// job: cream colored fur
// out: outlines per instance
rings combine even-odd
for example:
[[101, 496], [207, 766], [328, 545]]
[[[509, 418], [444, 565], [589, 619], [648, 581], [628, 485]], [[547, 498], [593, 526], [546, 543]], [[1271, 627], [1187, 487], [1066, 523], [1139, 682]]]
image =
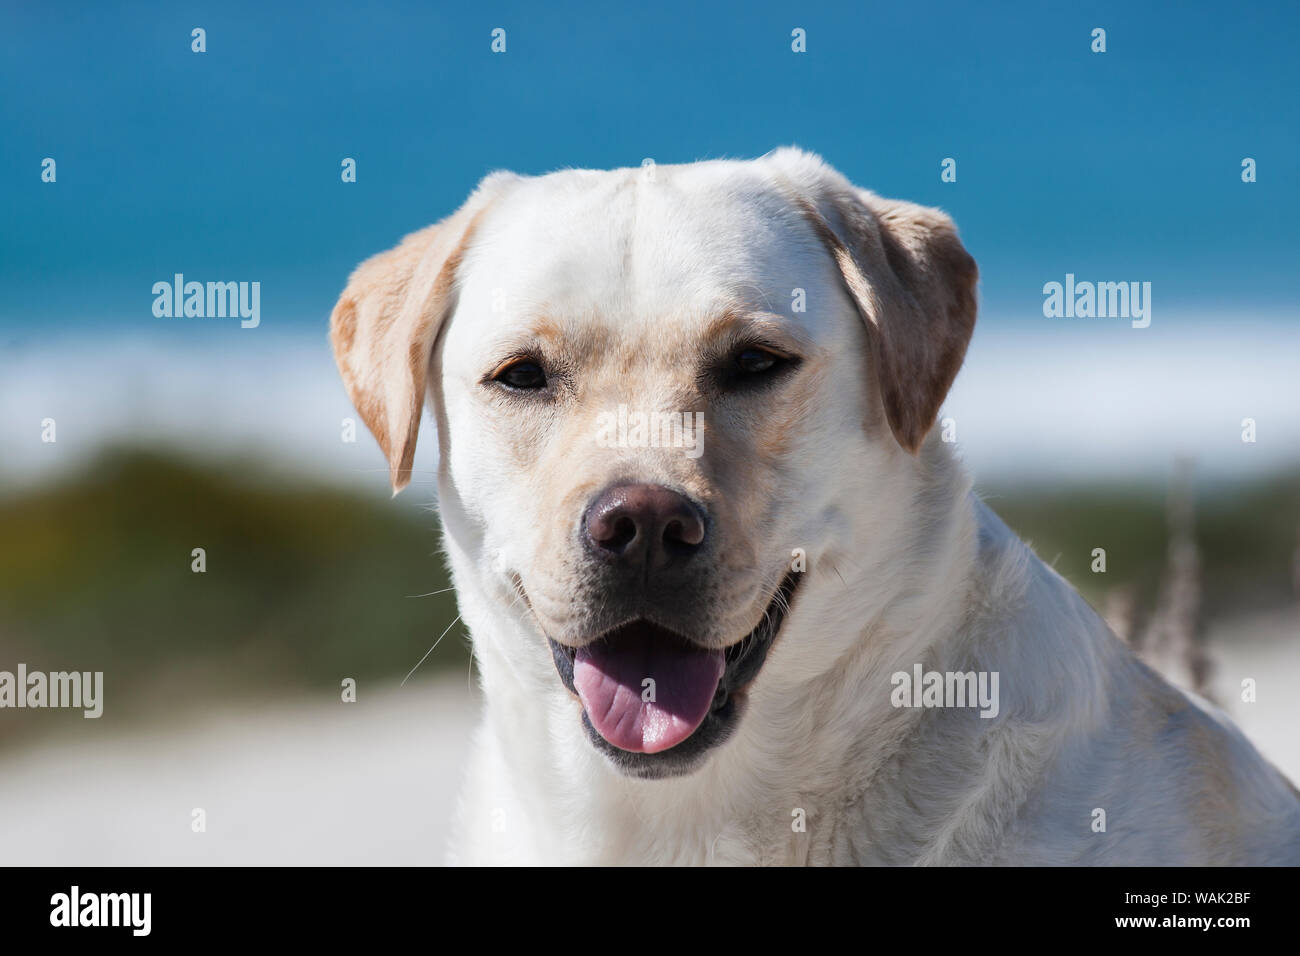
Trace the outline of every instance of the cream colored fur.
[[[975, 496], [950, 447], [927, 433], [961, 361], [974, 320], [975, 268], [943, 213], [859, 191], [813, 155], [783, 149], [754, 161], [488, 179], [460, 212], [358, 268], [333, 315], [333, 341], [348, 390], [389, 458], [395, 489], [407, 483], [421, 407], [427, 398], [439, 439], [439, 503], [462, 616], [471, 631], [486, 704], [465, 783], [451, 860], [462, 863], [841, 864], [1227, 864], [1300, 862], [1300, 803], [1294, 790], [1220, 713], [1182, 694], [1140, 663], [1068, 584], [1036, 558]], [[723, 546], [708, 573], [714, 596], [692, 636], [709, 647], [730, 645], [756, 625], [798, 548], [808, 568], [735, 732], [693, 774], [655, 781], [623, 777], [582, 733], [579, 702], [561, 685], [544, 636], [578, 645], [596, 601], [573, 531], [589, 498], [615, 478], [664, 483], [705, 504]], [[700, 357], [756, 328], [800, 354], [804, 363], [783, 385], [747, 402], [716, 397], [699, 383]], [[693, 460], [675, 449], [603, 448], [595, 440], [597, 416], [620, 405], [705, 413], [704, 454]], [[920, 663], [926, 670], [1000, 673], [1000, 713], [991, 720], [968, 708], [904, 709], [891, 704], [891, 675]], [[502, 359], [520, 351], [543, 353], [566, 369], [566, 391], [552, 402], [521, 405], [485, 383]], [[807, 311], [791, 310], [800, 289]]]

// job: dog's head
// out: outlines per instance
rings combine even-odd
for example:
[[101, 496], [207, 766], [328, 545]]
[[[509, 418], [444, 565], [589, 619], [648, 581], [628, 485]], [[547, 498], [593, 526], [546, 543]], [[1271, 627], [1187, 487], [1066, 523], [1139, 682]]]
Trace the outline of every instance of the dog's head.
[[[898, 491], [962, 361], [975, 319], [976, 268], [944, 213], [860, 192], [811, 154], [783, 149], [757, 161], [487, 178], [457, 214], [359, 266], [332, 315], [332, 344], [352, 400], [388, 457], [395, 490], [407, 484], [423, 405], [428, 395], [439, 432], [441, 505], [459, 588], [471, 588], [514, 626], [485, 626], [488, 653], [531, 680], [546, 666], [547, 693], [567, 695], [590, 740], [628, 774], [651, 777], [690, 771], [734, 729], [752, 685], [769, 679], [763, 664], [810, 578], [841, 575], [831, 557], [841, 553], [861, 572], [886, 556], [893, 513], [909, 508]], [[783, 667], [806, 678], [831, 665], [845, 638], [827, 633], [788, 651]]]

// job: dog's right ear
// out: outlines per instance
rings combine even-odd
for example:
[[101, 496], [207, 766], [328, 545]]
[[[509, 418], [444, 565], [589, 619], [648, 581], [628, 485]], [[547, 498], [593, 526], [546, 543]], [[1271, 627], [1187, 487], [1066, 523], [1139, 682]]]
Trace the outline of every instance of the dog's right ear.
[[388, 459], [394, 494], [409, 484], [434, 342], [445, 320], [454, 307], [457, 271], [480, 216], [508, 182], [518, 179], [511, 173], [496, 173], [484, 180], [462, 207], [447, 219], [407, 236], [397, 247], [368, 259], [354, 271], [331, 316], [330, 338], [336, 361], [351, 400]]

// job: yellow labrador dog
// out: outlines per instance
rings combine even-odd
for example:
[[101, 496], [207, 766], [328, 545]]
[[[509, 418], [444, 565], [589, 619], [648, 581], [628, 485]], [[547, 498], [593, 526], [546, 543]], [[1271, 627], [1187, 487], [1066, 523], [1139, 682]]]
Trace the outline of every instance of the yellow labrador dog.
[[395, 490], [406, 485], [425, 402], [437, 426], [439, 502], [461, 612], [471, 631], [487, 702], [461, 801], [451, 860], [464, 863], [1233, 864], [1300, 862], [1300, 802], [1294, 789], [1223, 716], [1179, 692], [1137, 660], [1094, 611], [972, 495], [969, 480], [931, 428], [964, 355], [976, 317], [976, 266], [944, 213], [860, 191], [815, 156], [787, 148], [756, 160], [487, 178], [457, 213], [359, 266], [332, 314], [332, 344], [350, 396], [388, 458]]

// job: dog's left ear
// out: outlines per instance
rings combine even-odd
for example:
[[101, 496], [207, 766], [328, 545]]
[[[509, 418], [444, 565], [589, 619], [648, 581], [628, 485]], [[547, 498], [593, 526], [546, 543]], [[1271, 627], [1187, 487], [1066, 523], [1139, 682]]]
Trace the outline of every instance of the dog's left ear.
[[848, 291], [870, 332], [883, 408], [894, 436], [905, 449], [915, 454], [930, 430], [964, 358], [975, 323], [977, 266], [958, 238], [953, 221], [941, 210], [883, 198], [845, 184], [829, 188], [816, 203], [803, 199], [798, 202], [837, 263]]
[[513, 174], [498, 173], [486, 178], [457, 212], [438, 223], [407, 236], [397, 247], [366, 260], [354, 271], [331, 316], [330, 338], [337, 364], [351, 400], [388, 459], [394, 494], [409, 484], [434, 342], [454, 304], [457, 268], [480, 215], [506, 182], [518, 179]]

